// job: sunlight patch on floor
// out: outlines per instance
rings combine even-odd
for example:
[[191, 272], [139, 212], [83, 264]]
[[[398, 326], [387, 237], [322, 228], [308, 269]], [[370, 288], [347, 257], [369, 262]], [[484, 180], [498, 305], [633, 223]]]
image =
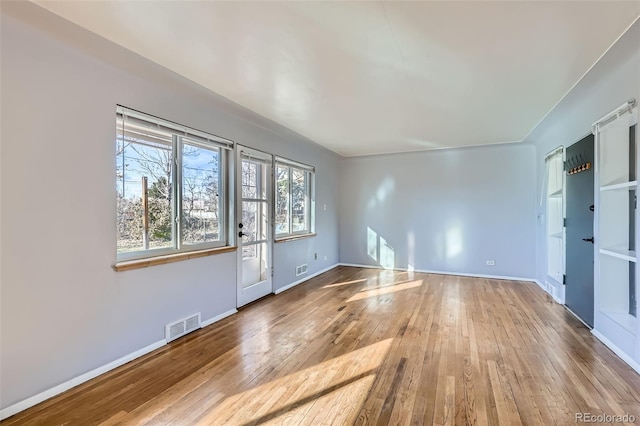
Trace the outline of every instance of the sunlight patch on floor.
[[348, 281], [345, 282], [337, 283], [326, 285], [322, 287], [324, 289], [338, 287], [344, 286], [352, 284], [360, 283], [365, 282], [368, 280], [366, 279], [360, 279], [356, 280]]
[[352, 302], [362, 300], [370, 297], [374, 297], [383, 295], [390, 294], [409, 289], [419, 287], [423, 284], [423, 280], [415, 280], [411, 281], [369, 290], [364, 290], [356, 294], [347, 300], [347, 302]]
[[[377, 369], [385, 359], [394, 339], [390, 338], [336, 357], [237, 394], [228, 397], [206, 414], [200, 423], [205, 424], [232, 424], [265, 423], [282, 424], [284, 419], [297, 425], [301, 419], [305, 417], [305, 423], [316, 416], [324, 417], [329, 415], [333, 418], [355, 415], [367, 394], [376, 374]], [[313, 413], [314, 403], [319, 400], [332, 401], [332, 414], [325, 411]], [[288, 367], [283, 365], [284, 371]], [[323, 408], [328, 404], [321, 404]]]

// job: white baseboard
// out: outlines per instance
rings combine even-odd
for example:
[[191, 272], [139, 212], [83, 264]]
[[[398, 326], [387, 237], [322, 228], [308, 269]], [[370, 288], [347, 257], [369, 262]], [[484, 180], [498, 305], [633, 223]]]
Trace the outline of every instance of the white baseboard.
[[208, 326], [225, 318], [234, 314], [238, 312], [235, 308], [213, 317], [207, 320], [201, 322], [201, 327], [203, 328]]
[[[165, 345], [167, 340], [162, 339], [143, 348], [74, 378], [68, 381], [0, 410], [0, 421], [35, 405], [92, 379], [153, 351]], [[228, 311], [202, 322], [201, 327], [205, 327], [223, 319], [237, 312], [236, 308]]]
[[359, 268], [376, 269], [384, 269], [383, 267], [375, 265], [356, 264], [350, 263], [338, 263], [338, 266], [355, 267]]
[[598, 331], [592, 328], [591, 333], [597, 338], [613, 352], [639, 374], [640, 374], [640, 364], [623, 351]]
[[556, 300], [557, 303], [564, 305], [565, 301], [565, 299], [566, 285], [561, 285], [558, 289], [558, 296], [553, 298]]
[[319, 271], [309, 276], [307, 276], [302, 279], [287, 285], [278, 289], [274, 291], [274, 294], [279, 294], [285, 291], [306, 281], [317, 276], [330, 270], [340, 265], [341, 264], [335, 264], [331, 266], [330, 266]]
[[167, 340], [163, 339], [97, 368], [51, 388], [33, 396], [0, 410], [0, 420], [5, 419], [37, 404], [55, 396], [85, 382], [125, 364], [137, 358], [147, 354], [165, 345]]
[[540, 282], [539, 280], [535, 279], [534, 282], [542, 289], [546, 292], [549, 293], [549, 292], [545, 285]]
[[573, 316], [587, 328], [588, 328], [590, 331], [594, 329], [590, 326], [581, 318], [574, 312], [568, 307], [565, 304], [564, 308]]
[[[425, 273], [442, 275], [457, 276], [504, 280], [520, 281], [531, 282], [537, 282], [537, 280], [530, 278], [508, 276], [492, 275], [468, 273], [459, 272], [439, 271], [434, 270], [412, 269], [413, 272]], [[346, 263], [339, 263], [338, 266], [343, 266], [364, 268], [377, 269], [385, 269], [380, 266]], [[408, 268], [395, 268], [392, 270], [407, 272]]]

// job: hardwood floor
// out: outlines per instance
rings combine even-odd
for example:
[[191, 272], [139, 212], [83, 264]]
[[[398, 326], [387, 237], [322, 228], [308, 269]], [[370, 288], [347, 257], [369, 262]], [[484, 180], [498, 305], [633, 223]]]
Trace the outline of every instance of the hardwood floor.
[[585, 327], [532, 283], [339, 267], [275, 297], [269, 297], [247, 307], [236, 314], [2, 422], [2, 425], [35, 424], [119, 425], [258, 424], [480, 424], [574, 424], [576, 413], [621, 415], [629, 412], [640, 422], [640, 377], [590, 334]]

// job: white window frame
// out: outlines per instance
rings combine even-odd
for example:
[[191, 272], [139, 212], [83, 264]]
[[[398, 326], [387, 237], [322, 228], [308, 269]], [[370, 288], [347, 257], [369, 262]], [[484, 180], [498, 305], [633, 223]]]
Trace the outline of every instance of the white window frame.
[[[278, 180], [277, 171], [277, 167], [284, 167], [288, 168], [288, 191], [287, 198], [288, 232], [277, 232], [277, 227], [274, 231], [275, 241], [287, 239], [288, 238], [315, 234], [315, 167], [311, 166], [281, 157], [275, 157], [274, 161], [273, 186], [274, 199], [278, 196], [277, 191]], [[293, 169], [302, 170], [305, 174], [306, 183], [305, 188], [305, 229], [297, 231], [292, 231], [293, 223], [292, 193], [293, 181]], [[277, 198], [274, 201], [274, 209], [277, 208]]]
[[[127, 117], [135, 118], [138, 122], [142, 121], [151, 126], [172, 134], [172, 163], [171, 167], [172, 193], [171, 207], [172, 211], [172, 247], [142, 250], [120, 253], [116, 250], [117, 261], [124, 261], [144, 259], [173, 254], [229, 246], [229, 228], [228, 224], [229, 196], [229, 177], [228, 172], [229, 162], [233, 154], [234, 142], [230, 140], [191, 128], [147, 114], [118, 105], [116, 109], [116, 129], [120, 126], [124, 127]], [[192, 244], [185, 244], [182, 240], [183, 225], [181, 216], [182, 210], [183, 147], [185, 143], [191, 146], [198, 146], [204, 149], [217, 150], [219, 154], [218, 179], [218, 187], [219, 201], [218, 212], [219, 240], [208, 242]]]

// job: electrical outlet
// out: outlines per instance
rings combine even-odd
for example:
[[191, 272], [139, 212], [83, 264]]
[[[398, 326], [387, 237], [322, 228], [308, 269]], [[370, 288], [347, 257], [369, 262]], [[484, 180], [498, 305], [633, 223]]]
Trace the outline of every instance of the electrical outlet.
[[314, 253], [314, 259], [317, 260], [318, 258], [318, 254], [316, 253]]
[[327, 210], [327, 206], [325, 203], [323, 206], [323, 210], [326, 211]]
[[495, 266], [495, 260], [487, 260], [486, 263], [487, 266]]
[[324, 256], [324, 261], [327, 261], [328, 260], [327, 256]]

